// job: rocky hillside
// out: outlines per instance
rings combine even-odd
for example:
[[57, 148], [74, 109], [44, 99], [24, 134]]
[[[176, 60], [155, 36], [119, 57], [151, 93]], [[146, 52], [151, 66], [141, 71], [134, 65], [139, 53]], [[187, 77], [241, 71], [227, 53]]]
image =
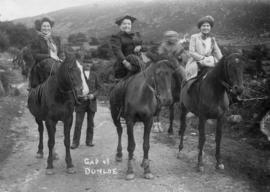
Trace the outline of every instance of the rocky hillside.
[[[215, 28], [215, 33], [222, 36], [238, 36], [247, 35], [251, 37], [270, 32], [270, 2], [266, 0], [241, 0], [235, 1], [229, 0], [225, 1], [219, 0], [207, 0], [203, 1], [191, 0], [188, 1], [184, 0], [180, 1], [174, 0], [169, 1], [161, 1], [139, 2], [105, 5], [100, 5], [96, 4], [65, 9], [53, 12], [47, 14], [56, 21], [55, 31], [61, 36], [66, 37], [72, 33], [79, 32], [83, 32], [90, 36], [103, 37], [111, 34], [117, 31], [117, 27], [114, 23], [115, 18], [128, 13], [137, 17], [139, 21], [134, 26], [135, 30], [142, 32], [144, 38], [150, 41], [159, 39], [164, 31], [170, 29], [178, 31], [182, 33], [191, 33], [196, 32], [196, 24], [199, 17], [206, 15], [211, 15], [216, 19]], [[27, 18], [16, 20], [16, 22], [21, 22], [29, 26], [33, 26], [34, 20], [42, 16]]]

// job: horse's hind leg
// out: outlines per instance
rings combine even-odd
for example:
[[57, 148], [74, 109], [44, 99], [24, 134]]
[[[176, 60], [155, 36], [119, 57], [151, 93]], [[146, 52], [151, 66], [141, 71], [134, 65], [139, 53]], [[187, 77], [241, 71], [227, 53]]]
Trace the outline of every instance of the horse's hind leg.
[[72, 112], [70, 116], [69, 114], [68, 118], [67, 116], [64, 122], [64, 142], [66, 150], [66, 157], [65, 157], [67, 168], [67, 173], [72, 174], [76, 172], [72, 163], [72, 160], [70, 152], [70, 132], [73, 120]]
[[144, 155], [143, 160], [141, 165], [144, 169], [144, 177], [147, 179], [153, 179], [154, 177], [152, 173], [151, 172], [150, 167], [150, 163], [148, 157], [148, 156], [150, 145], [149, 141], [151, 129], [153, 122], [153, 118], [147, 118], [144, 122], [144, 135], [143, 140], [144, 138], [143, 145]]
[[39, 136], [39, 140], [38, 151], [36, 155], [36, 158], [43, 158], [44, 153], [43, 152], [43, 136], [44, 128], [42, 120], [40, 120], [37, 118], [35, 118], [36, 122], [38, 125]]
[[223, 116], [217, 120], [216, 135], [216, 155], [215, 153], [217, 163], [216, 166], [217, 169], [221, 169], [222, 171], [224, 169], [224, 165], [222, 163], [220, 153], [220, 145], [222, 137], [222, 129], [224, 121], [224, 117]]
[[170, 115], [169, 119], [170, 117], [169, 121], [170, 119], [170, 125], [169, 126], [168, 133], [169, 135], [173, 135], [173, 128], [174, 114], [174, 102], [173, 104], [169, 106]]
[[184, 137], [186, 126], [186, 120], [187, 110], [185, 106], [183, 105], [185, 104], [181, 104], [180, 109], [180, 127], [179, 132], [180, 140], [179, 149], [179, 153], [183, 148], [183, 143]]
[[198, 171], [203, 172], [204, 170], [203, 159], [202, 159], [204, 143], [205, 143], [205, 124], [206, 120], [203, 118], [199, 118], [199, 143], [198, 147], [199, 151], [198, 158]]
[[133, 155], [135, 148], [136, 144], [135, 143], [134, 134], [133, 132], [134, 124], [133, 120], [127, 120], [126, 123], [127, 121], [127, 126], [128, 142], [128, 147], [127, 149], [129, 154], [128, 161], [128, 168], [126, 178], [127, 180], [131, 180], [135, 178], [134, 172], [133, 169]]
[[51, 120], [48, 120], [45, 122], [48, 134], [48, 143], [49, 153], [47, 161], [47, 167], [46, 174], [50, 175], [53, 174], [54, 174], [53, 169], [53, 150], [55, 143], [55, 136], [56, 126], [56, 122]]

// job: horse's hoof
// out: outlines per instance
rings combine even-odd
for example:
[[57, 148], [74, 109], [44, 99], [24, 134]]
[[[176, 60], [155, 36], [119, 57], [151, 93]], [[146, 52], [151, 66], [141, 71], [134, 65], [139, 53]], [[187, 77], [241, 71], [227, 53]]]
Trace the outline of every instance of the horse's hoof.
[[53, 160], [59, 160], [59, 157], [57, 153], [54, 153], [53, 156]]
[[154, 175], [151, 173], [145, 173], [144, 176], [145, 179], [149, 179], [150, 180], [154, 179]]
[[135, 174], [134, 173], [130, 173], [126, 175], [126, 180], [133, 180], [135, 178]]
[[221, 163], [217, 165], [216, 168], [216, 169], [220, 170], [224, 170], [225, 169], [224, 164]]
[[118, 162], [122, 162], [122, 157], [120, 157], [116, 155], [115, 159], [117, 163]]
[[74, 167], [70, 167], [72, 168], [67, 168], [67, 172], [68, 174], [72, 174], [76, 173], [76, 169], [75, 171]]
[[36, 158], [41, 159], [43, 158], [43, 153], [37, 153], [36, 156]]
[[53, 175], [54, 173], [53, 169], [46, 169], [46, 175]]
[[199, 170], [197, 171], [203, 173], [204, 171], [204, 166], [198, 166], [197, 170]]

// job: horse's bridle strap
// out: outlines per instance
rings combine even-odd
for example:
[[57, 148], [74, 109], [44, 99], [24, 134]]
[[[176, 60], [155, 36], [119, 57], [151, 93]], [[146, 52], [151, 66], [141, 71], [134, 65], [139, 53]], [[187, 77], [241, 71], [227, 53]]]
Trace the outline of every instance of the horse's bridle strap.
[[231, 92], [232, 88], [231, 85], [230, 85], [226, 82], [222, 80], [221, 79], [221, 83], [225, 88], [228, 92]]
[[222, 80], [220, 81], [221, 83], [229, 93], [230, 92], [232, 91], [232, 87], [229, 82], [230, 82], [228, 71], [228, 67], [226, 62], [224, 65], [225, 79], [226, 80]]

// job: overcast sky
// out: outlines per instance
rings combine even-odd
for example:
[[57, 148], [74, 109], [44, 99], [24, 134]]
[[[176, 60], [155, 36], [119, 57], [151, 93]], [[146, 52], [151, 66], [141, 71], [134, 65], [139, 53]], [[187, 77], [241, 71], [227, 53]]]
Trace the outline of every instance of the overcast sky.
[[[98, 4], [105, 3], [109, 3], [126, 2], [127, 0], [0, 0], [0, 19], [1, 21], [6, 20], [11, 20], [17, 18], [32, 16], [33, 16], [65, 8], [89, 4], [100, 3]], [[150, 0], [141, 0], [144, 1], [152, 1]]]

